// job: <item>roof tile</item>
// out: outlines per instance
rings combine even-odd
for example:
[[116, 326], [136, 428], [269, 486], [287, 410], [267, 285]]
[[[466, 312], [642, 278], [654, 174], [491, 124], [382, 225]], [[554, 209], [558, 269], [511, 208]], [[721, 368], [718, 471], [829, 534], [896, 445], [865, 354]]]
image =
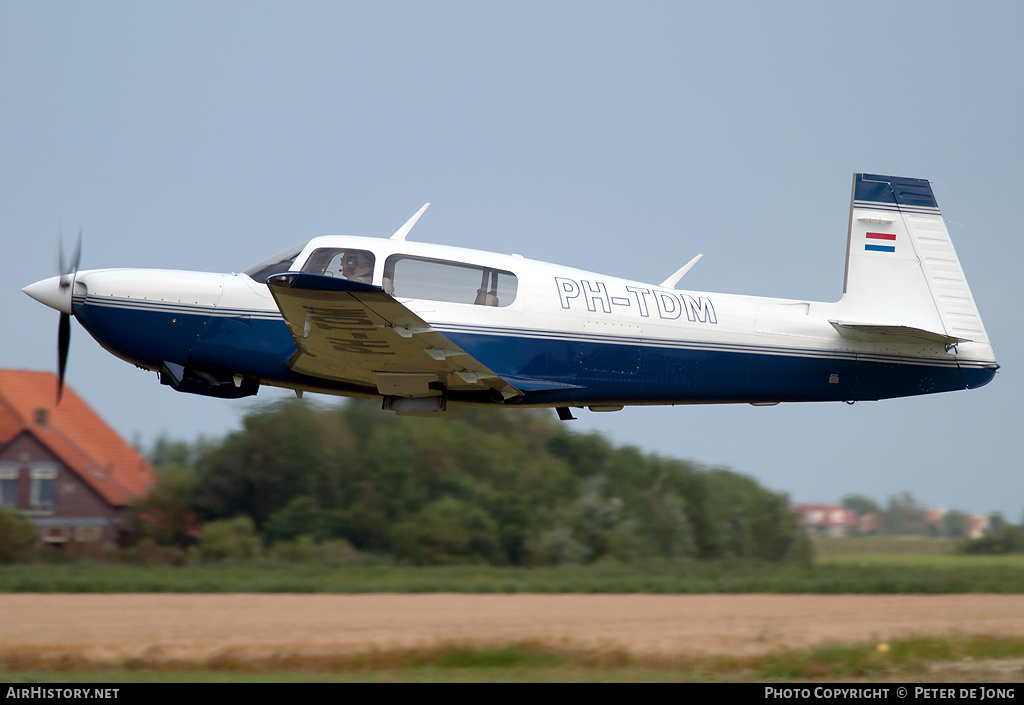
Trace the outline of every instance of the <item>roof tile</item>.
[[21, 432], [29, 432], [42, 443], [111, 504], [118, 507], [127, 504], [135, 497], [146, 493], [156, 479], [150, 464], [115, 431], [102, 420], [70, 387], [66, 386], [60, 406], [56, 405], [57, 377], [49, 372], [14, 370], [0, 370], [0, 445], [7, 443]]

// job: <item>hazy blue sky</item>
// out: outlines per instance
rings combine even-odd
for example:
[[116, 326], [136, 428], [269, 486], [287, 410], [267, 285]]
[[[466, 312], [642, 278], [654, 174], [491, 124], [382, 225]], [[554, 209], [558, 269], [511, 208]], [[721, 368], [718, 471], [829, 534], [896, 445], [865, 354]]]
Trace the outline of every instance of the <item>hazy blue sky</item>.
[[[574, 425], [660, 454], [731, 466], [800, 501], [831, 501], [853, 491], [879, 499], [906, 489], [928, 504], [985, 512], [999, 509], [1018, 522], [1024, 507], [1021, 269], [1024, 253], [1018, 212], [1024, 190], [1024, 44], [1024, 5], [1017, 2], [513, 2], [0, 2], [0, 235], [8, 273], [0, 292], [4, 336], [0, 367], [54, 369], [58, 314], [22, 295], [21, 286], [55, 274], [58, 227], [69, 241], [84, 228], [83, 268], [127, 266], [239, 271], [291, 245], [324, 233], [388, 236], [427, 200], [433, 203], [410, 237], [417, 240], [508, 252], [657, 283], [700, 251], [706, 256], [685, 279], [686, 288], [832, 301], [841, 295], [851, 175], [863, 171], [930, 179], [1004, 370], [981, 390], [875, 403], [627, 409], [617, 414], [582, 413]], [[228, 402], [177, 393], [108, 354], [74, 323], [68, 380], [120, 433], [147, 443], [161, 433], [184, 439], [228, 433], [251, 405], [283, 394], [266, 389], [255, 401]]]

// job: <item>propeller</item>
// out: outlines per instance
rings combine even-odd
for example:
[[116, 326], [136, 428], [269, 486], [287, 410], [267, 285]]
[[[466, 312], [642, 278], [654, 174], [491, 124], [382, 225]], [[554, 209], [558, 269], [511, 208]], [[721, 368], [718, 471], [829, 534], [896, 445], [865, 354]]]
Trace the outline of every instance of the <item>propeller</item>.
[[[78, 269], [81, 251], [82, 237], [82, 231], [80, 228], [75, 248], [69, 261], [65, 262], [62, 231], [60, 235], [59, 250], [59, 268], [60, 272], [59, 285], [62, 295], [67, 297], [69, 301], [68, 310], [71, 310], [70, 301], [73, 295], [75, 279]], [[71, 326], [70, 321], [71, 314], [61, 311], [60, 316], [58, 334], [58, 375], [57, 404], [59, 405], [62, 398], [70, 341]]]

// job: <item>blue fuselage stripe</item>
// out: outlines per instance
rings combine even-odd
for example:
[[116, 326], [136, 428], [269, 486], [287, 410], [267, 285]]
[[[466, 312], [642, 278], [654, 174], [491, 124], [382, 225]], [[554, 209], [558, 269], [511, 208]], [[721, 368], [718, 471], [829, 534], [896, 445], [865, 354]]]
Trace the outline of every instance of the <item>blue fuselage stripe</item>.
[[[438, 325], [443, 334], [499, 375], [554, 381], [564, 388], [526, 392], [523, 403], [695, 403], [745, 401], [807, 401], [876, 399], [976, 387], [990, 381], [995, 371], [983, 366], [958, 365], [956, 359], [927, 361], [896, 357], [863, 356], [849, 351], [797, 350], [634, 339], [615, 342], [613, 338], [534, 331]], [[93, 336], [118, 356], [154, 370], [166, 361], [249, 376], [271, 384], [318, 386], [327, 391], [344, 387], [291, 372], [288, 365], [297, 348], [283, 319], [254, 311], [252, 316], [198, 315], [180, 310], [155, 311], [140, 307], [83, 304], [75, 307], [75, 315]]]

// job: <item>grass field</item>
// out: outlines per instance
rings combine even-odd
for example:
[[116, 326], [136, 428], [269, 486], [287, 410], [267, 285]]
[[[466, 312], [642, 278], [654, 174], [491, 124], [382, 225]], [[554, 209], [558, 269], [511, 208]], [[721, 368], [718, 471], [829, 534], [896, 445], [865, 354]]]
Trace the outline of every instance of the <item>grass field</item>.
[[946, 538], [867, 536], [869, 537], [813, 539], [813, 544], [816, 557], [825, 559], [849, 556], [877, 555], [896, 556], [931, 556], [955, 554], [960, 544], [959, 540]]
[[[261, 561], [168, 567], [153, 567], [92, 562], [8, 565], [0, 569], [0, 592], [43, 593], [649, 593], [661, 594], [758, 593], [883, 594], [1024, 593], [1024, 555], [970, 556], [955, 554], [956, 543], [948, 540], [886, 539], [830, 539], [815, 541], [816, 559], [812, 566], [733, 562], [659, 561], [536, 569], [459, 566], [414, 569], [374, 560], [341, 566]], [[500, 648], [458, 647], [398, 651], [299, 661], [270, 657], [263, 662], [236, 663], [226, 658], [168, 665], [137, 659], [113, 670], [71, 660], [57, 666], [11, 661], [0, 665], [0, 681], [9, 683], [274, 682], [763, 682], [836, 681], [997, 683], [1024, 680], [1024, 637], [951, 636], [780, 651], [758, 656], [651, 659], [620, 652], [559, 651], [519, 643]]]
[[333, 567], [328, 565], [276, 563], [264, 561], [241, 564], [224, 563], [175, 567], [153, 567], [85, 562], [66, 564], [15, 564], [0, 569], [0, 592], [65, 593], [155, 593], [360, 593], [393, 592], [416, 593], [443, 592], [492, 593], [622, 593], [687, 594], [716, 593], [927, 594], [962, 593], [1024, 593], [1024, 555], [992, 556], [969, 556], [944, 553], [858, 553], [847, 550], [821, 556], [810, 566], [771, 563], [674, 561], [663, 560], [625, 564], [603, 563], [588, 566], [525, 569], [484, 566], [458, 566], [417, 568], [388, 565]]
[[573, 653], [518, 646], [485, 649], [452, 647], [434, 651], [402, 651], [357, 658], [290, 661], [272, 658], [261, 664], [236, 664], [228, 660], [155, 668], [140, 660], [120, 669], [84, 669], [72, 662], [59, 669], [45, 669], [0, 667], [0, 681], [7, 683], [38, 683], [289, 682], [791, 682], [946, 682], [979, 683], [1018, 682], [1024, 677], [1024, 639], [948, 638], [915, 638], [882, 645], [828, 646], [742, 658], [722, 657], [668, 660], [636, 658], [622, 653]]

